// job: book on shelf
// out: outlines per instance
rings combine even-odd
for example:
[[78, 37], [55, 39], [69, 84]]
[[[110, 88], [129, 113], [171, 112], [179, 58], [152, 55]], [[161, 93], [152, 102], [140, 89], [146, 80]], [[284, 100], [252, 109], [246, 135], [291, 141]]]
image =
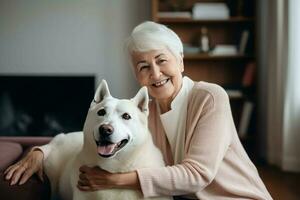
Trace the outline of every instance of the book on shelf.
[[190, 44], [186, 43], [183, 43], [183, 48], [184, 54], [198, 54], [200, 52], [200, 48], [198, 46], [194, 46]]
[[227, 3], [216, 3], [198, 2], [200, 3], [195, 3], [192, 9], [192, 11], [193, 19], [200, 20], [222, 20], [229, 19], [229, 9], [226, 4]]
[[235, 45], [221, 44], [217, 44], [219, 45], [216, 45], [214, 49], [211, 51], [210, 55], [213, 56], [234, 56], [238, 54], [237, 51], [237, 49]]
[[245, 101], [243, 104], [242, 112], [241, 113], [239, 125], [238, 130], [238, 134], [240, 138], [241, 139], [245, 139], [247, 136], [249, 130], [249, 126], [250, 124], [251, 118], [253, 114], [254, 103], [250, 101]]
[[248, 94], [250, 90], [251, 92], [251, 87], [253, 84], [255, 79], [255, 75], [256, 67], [255, 62], [248, 62], [245, 66], [244, 72], [242, 77], [242, 81], [240, 86], [236, 85], [229, 88], [226, 88], [226, 91], [230, 99], [238, 99], [247, 98], [249, 94]]
[[167, 18], [182, 19], [191, 19], [192, 17], [191, 13], [187, 11], [178, 11], [170, 12], [164, 11], [166, 12], [158, 12], [157, 16], [160, 18]]
[[248, 30], [244, 30], [241, 35], [241, 37], [239, 45], [239, 53], [242, 55], [244, 55], [246, 50], [247, 45], [249, 38], [249, 32]]
[[244, 73], [243, 73], [241, 85], [237, 85], [229, 87], [226, 88], [226, 91], [230, 99], [236, 99], [247, 98], [249, 91], [249, 87], [251, 90], [251, 87], [253, 84], [255, 80], [255, 75], [256, 67], [255, 62], [248, 62], [245, 66]]
[[242, 82], [243, 87], [251, 87], [249, 86], [253, 85], [255, 77], [256, 66], [254, 62], [248, 62], [245, 67], [244, 73], [243, 77]]
[[247, 134], [249, 131], [249, 126], [251, 119], [253, 115], [254, 103], [253, 101], [249, 100], [249, 96], [251, 100], [251, 91], [249, 91], [249, 88], [254, 85], [255, 73], [256, 67], [255, 62], [248, 62], [245, 67], [244, 72], [242, 79], [243, 94], [244, 94], [247, 99], [247, 100], [244, 101], [240, 118], [240, 122], [238, 132], [241, 139], [246, 138]]
[[239, 99], [243, 98], [243, 92], [241, 90], [237, 89], [226, 89], [226, 91], [230, 99]]

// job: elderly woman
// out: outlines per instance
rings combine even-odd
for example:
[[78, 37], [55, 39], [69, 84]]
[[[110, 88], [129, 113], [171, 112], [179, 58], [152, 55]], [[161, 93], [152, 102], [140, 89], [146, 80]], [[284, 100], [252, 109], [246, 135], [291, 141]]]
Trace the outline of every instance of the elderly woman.
[[[136, 27], [127, 41], [126, 46], [136, 78], [141, 86], [146, 86], [153, 99], [149, 105], [149, 127], [153, 135], [154, 142], [161, 151], [167, 165], [166, 167], [141, 169], [128, 173], [118, 173], [112, 174], [96, 167], [92, 168], [84, 166], [80, 168], [81, 173], [78, 188], [84, 191], [91, 191], [112, 188], [128, 188], [141, 190], [145, 198], [165, 195], [174, 196], [180, 196], [191, 199], [272, 199], [259, 176], [256, 168], [247, 155], [238, 137], [232, 116], [228, 97], [224, 89], [215, 84], [204, 82], [195, 82], [189, 78], [181, 76], [184, 70], [182, 42], [176, 34], [166, 26], [152, 22], [144, 22]], [[6, 170], [6, 179], [11, 180], [11, 184], [23, 183], [34, 173], [42, 174], [42, 162], [49, 153], [46, 145], [32, 151], [23, 159]]]

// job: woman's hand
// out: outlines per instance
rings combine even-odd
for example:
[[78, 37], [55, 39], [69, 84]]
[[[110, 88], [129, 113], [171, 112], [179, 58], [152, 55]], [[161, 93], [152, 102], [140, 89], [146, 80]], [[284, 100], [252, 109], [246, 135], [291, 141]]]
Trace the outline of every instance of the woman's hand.
[[5, 178], [6, 180], [10, 180], [10, 185], [14, 185], [18, 183], [19, 183], [19, 185], [23, 184], [35, 173], [37, 173], [39, 178], [43, 181], [43, 152], [38, 149], [34, 149], [29, 152], [26, 156], [16, 163], [7, 168], [4, 173], [5, 174]]
[[91, 167], [83, 166], [79, 168], [80, 172], [79, 179], [77, 186], [81, 191], [95, 191], [105, 189], [119, 188], [128, 189], [140, 189], [140, 186], [137, 174], [136, 172], [120, 173], [111, 173], [104, 170], [96, 166], [97, 167]]

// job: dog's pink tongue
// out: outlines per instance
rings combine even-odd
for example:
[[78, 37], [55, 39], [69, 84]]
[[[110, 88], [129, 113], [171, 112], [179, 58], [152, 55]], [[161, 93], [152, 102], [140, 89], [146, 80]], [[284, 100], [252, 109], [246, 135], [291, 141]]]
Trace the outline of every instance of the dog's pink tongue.
[[108, 155], [112, 154], [112, 153], [114, 149], [117, 144], [109, 144], [111, 145], [103, 146], [98, 146], [97, 149], [98, 153], [102, 155]]

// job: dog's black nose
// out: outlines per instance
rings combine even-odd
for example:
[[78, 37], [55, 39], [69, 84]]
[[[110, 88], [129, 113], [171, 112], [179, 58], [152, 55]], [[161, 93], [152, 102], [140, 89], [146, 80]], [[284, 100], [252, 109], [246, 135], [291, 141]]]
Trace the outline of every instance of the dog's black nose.
[[114, 129], [111, 125], [107, 124], [104, 124], [100, 126], [99, 129], [99, 133], [104, 136], [104, 135], [107, 136], [112, 134], [114, 130]]

